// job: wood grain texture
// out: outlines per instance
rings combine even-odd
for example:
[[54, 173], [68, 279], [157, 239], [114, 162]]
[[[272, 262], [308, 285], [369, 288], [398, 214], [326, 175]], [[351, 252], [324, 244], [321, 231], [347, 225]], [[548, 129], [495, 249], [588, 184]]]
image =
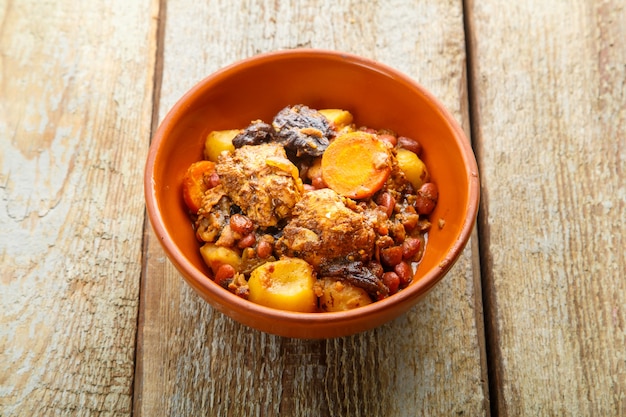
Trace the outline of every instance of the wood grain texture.
[[129, 415], [132, 409], [132, 389], [144, 218], [142, 174], [150, 132], [154, 62], [155, 5], [150, 0], [97, 2], [0, 1], [0, 306], [0, 416], [109, 415]]
[[[134, 409], [136, 416], [190, 415], [239, 416], [308, 415], [331, 416], [482, 415], [489, 414], [482, 354], [482, 318], [475, 238], [452, 271], [428, 297], [406, 315], [378, 329], [355, 336], [324, 341], [303, 341], [272, 336], [247, 329], [214, 311], [187, 287], [164, 255], [154, 235], [149, 233], [142, 300]], [[309, 0], [303, 1], [215, 1], [202, 4], [186, 0], [167, 1], [163, 50], [163, 70], [159, 115], [160, 120], [185, 90], [210, 73], [241, 58], [276, 49], [310, 47], [342, 50], [380, 60], [416, 78], [440, 97], [469, 132], [465, 72], [465, 50], [461, 1], [412, 1], [404, 0], [377, 2]]]
[[529, 0], [516, 2], [469, 1], [468, 14], [473, 66], [474, 116], [475, 138], [482, 176], [483, 196], [481, 223], [481, 250], [486, 256], [484, 265], [491, 346], [489, 353], [493, 359], [492, 395], [498, 415], [574, 415], [579, 416], [626, 415], [626, 239], [626, 43], [626, 8], [623, 1], [595, 1], [547, 2]]

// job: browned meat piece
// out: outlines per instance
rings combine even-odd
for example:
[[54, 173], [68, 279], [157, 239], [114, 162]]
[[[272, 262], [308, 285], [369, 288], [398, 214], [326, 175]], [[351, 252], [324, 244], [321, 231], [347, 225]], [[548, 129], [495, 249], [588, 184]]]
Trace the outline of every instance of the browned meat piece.
[[315, 157], [321, 155], [327, 148], [330, 140], [335, 134], [327, 119], [319, 112], [303, 105], [297, 105], [292, 107], [287, 107], [280, 111], [275, 117], [272, 124], [276, 132], [276, 140], [286, 148], [295, 152], [297, 156], [306, 155]]
[[233, 138], [232, 142], [235, 148], [239, 148], [245, 145], [257, 145], [270, 142], [274, 140], [275, 131], [271, 125], [258, 120], [253, 122], [242, 132]]
[[344, 204], [344, 199], [331, 189], [326, 188], [312, 191], [305, 193], [300, 201], [294, 208], [293, 212], [294, 216], [284, 228], [282, 237], [277, 241], [276, 248], [279, 255], [300, 257], [308, 262], [316, 268], [323, 262], [334, 259], [349, 259], [353, 261], [365, 261], [371, 258], [374, 250], [375, 236], [373, 226], [366, 216], [350, 209]]
[[233, 154], [222, 154], [216, 167], [220, 180], [225, 192], [242, 211], [247, 216], [261, 227], [275, 226], [282, 219], [290, 215], [292, 209], [301, 198], [302, 188], [302, 183], [298, 175], [298, 170], [292, 162], [288, 160], [284, 148], [278, 143], [268, 143], [255, 146], [244, 146], [235, 150]]
[[210, 189], [205, 193], [202, 206], [198, 212], [198, 216], [195, 222], [196, 228], [196, 235], [199, 240], [207, 242], [215, 242], [222, 232], [223, 228], [228, 224], [230, 208], [232, 203], [229, 198], [225, 196], [223, 186], [219, 185]]

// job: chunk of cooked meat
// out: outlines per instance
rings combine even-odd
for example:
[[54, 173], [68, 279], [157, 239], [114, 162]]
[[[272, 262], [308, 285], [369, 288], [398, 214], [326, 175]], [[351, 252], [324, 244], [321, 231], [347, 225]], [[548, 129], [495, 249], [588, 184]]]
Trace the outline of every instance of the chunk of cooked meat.
[[331, 189], [325, 188], [305, 193], [293, 210], [293, 217], [284, 228], [282, 237], [276, 242], [276, 249], [279, 255], [299, 257], [307, 261], [317, 269], [322, 262], [335, 259], [368, 260], [372, 257], [376, 235], [372, 224], [366, 216], [347, 207], [344, 203], [344, 199]]
[[202, 202], [202, 206], [199, 210], [197, 219], [195, 221], [196, 231], [196, 235], [199, 240], [206, 242], [215, 242], [221, 234], [223, 229], [228, 223], [230, 216], [230, 208], [232, 203], [226, 195], [223, 186], [219, 185], [206, 191]]
[[240, 133], [233, 138], [232, 142], [235, 148], [239, 148], [245, 145], [258, 145], [264, 143], [272, 142], [274, 139], [275, 131], [272, 125], [265, 123], [260, 120], [256, 120]]
[[279, 143], [283, 144], [285, 148], [295, 152], [297, 156], [306, 155], [316, 157], [321, 155], [325, 151], [329, 144], [330, 139], [334, 137], [335, 131], [331, 126], [327, 118], [317, 111], [303, 105], [298, 105], [291, 107], [287, 107], [281, 110], [274, 118], [272, 124], [276, 132], [275, 138]]
[[231, 154], [222, 154], [216, 167], [220, 180], [225, 192], [240, 209], [246, 215], [258, 225], [264, 227], [275, 226], [282, 219], [290, 215], [292, 209], [300, 199], [302, 194], [302, 183], [298, 175], [298, 168], [287, 158], [284, 148], [278, 143], [267, 143], [256, 146], [246, 145], [237, 149]]

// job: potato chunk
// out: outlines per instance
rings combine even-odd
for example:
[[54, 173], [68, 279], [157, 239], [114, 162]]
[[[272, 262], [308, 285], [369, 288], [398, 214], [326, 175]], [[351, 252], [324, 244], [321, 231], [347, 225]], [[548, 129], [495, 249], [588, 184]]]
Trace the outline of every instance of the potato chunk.
[[334, 126], [337, 131], [341, 131], [343, 129], [347, 127], [352, 123], [353, 119], [353, 115], [349, 111], [340, 109], [322, 109], [318, 111], [327, 118], [330, 123]]
[[425, 164], [415, 153], [405, 149], [397, 149], [397, 159], [399, 167], [405, 175], [408, 181], [411, 183], [415, 190], [418, 190], [424, 183], [428, 182], [430, 177]]
[[201, 254], [205, 262], [211, 269], [214, 275], [222, 264], [227, 264], [233, 267], [236, 271], [240, 271], [242, 261], [240, 255], [234, 250], [226, 247], [218, 246], [213, 243], [205, 243], [200, 249]]
[[321, 280], [322, 294], [319, 299], [321, 311], [329, 312], [344, 311], [371, 304], [372, 300], [366, 291], [347, 282], [342, 280], [338, 280], [331, 278], [325, 278]]
[[268, 307], [290, 311], [301, 312], [317, 312], [317, 297], [314, 291], [314, 285], [316, 281], [312, 267], [305, 261], [295, 258], [284, 258], [277, 261], [265, 263], [253, 270], [248, 281], [249, 291], [249, 300]]
[[233, 138], [241, 132], [238, 128], [233, 130], [225, 130], [211, 131], [208, 135], [205, 144], [204, 155], [205, 159], [216, 163], [220, 154], [225, 151], [229, 152], [233, 152], [235, 148], [232, 142]]

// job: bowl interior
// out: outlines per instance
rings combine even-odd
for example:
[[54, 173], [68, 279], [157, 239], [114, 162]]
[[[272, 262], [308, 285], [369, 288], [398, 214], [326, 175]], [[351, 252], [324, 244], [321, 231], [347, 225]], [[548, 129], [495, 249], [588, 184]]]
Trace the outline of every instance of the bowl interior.
[[[161, 124], [153, 140], [146, 172], [148, 209], [151, 221], [170, 258], [195, 289], [202, 293], [210, 283], [198, 283], [198, 277], [206, 274], [208, 270], [200, 255], [197, 242], [182, 198], [181, 183], [183, 175], [190, 164], [202, 158], [204, 139], [210, 130], [244, 128], [253, 120], [260, 119], [269, 122], [278, 111], [287, 105], [304, 104], [314, 108], [342, 108], [351, 111], [358, 125], [392, 129], [401, 135], [412, 137], [420, 141], [424, 149], [423, 158], [439, 188], [439, 202], [431, 218], [433, 226], [429, 234], [425, 255], [419, 267], [413, 284], [385, 302], [405, 292], [404, 298], [413, 299], [434, 285], [457, 258], [467, 240], [475, 219], [477, 204], [477, 171], [469, 143], [452, 118], [428, 92], [407, 77], [391, 69], [358, 57], [331, 52], [292, 51], [253, 58], [215, 73], [198, 84], [177, 103]], [[218, 308], [233, 316], [246, 315], [247, 311], [227, 312], [229, 307], [218, 301]]]

